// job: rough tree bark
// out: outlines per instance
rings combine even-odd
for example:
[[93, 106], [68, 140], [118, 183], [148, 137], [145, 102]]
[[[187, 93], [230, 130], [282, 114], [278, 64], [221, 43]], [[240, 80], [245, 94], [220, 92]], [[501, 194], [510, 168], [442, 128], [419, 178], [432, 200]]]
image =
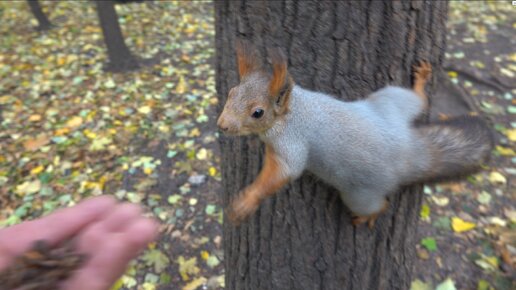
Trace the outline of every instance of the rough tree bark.
[[96, 0], [97, 10], [98, 15], [103, 34], [105, 44], [106, 44], [109, 60], [107, 70], [118, 72], [133, 70], [139, 68], [138, 60], [134, 57], [125, 43], [124, 39], [118, 20], [118, 16], [115, 9], [115, 2], [111, 0]]
[[41, 31], [48, 30], [52, 27], [52, 24], [44, 13], [42, 9], [38, 0], [27, 0], [29, 6], [33, 14], [37, 20], [38, 21], [38, 25], [36, 29]]
[[[428, 59], [436, 69], [440, 67], [444, 57], [447, 3], [443, 1], [338, 1], [331, 2], [285, 1], [217, 1], [215, 5], [216, 25], [216, 62], [217, 84], [221, 110], [229, 89], [238, 83], [234, 43], [236, 36], [248, 39], [265, 55], [265, 47], [276, 45], [283, 47], [289, 58], [289, 69], [296, 83], [304, 87], [329, 93], [345, 100], [356, 100], [388, 83], [406, 86], [411, 86], [411, 66], [421, 59]], [[224, 242], [227, 289], [409, 289], [415, 249], [415, 234], [421, 199], [421, 187], [404, 188], [390, 198], [390, 210], [380, 217], [372, 231], [365, 226], [352, 228], [350, 213], [337, 196], [336, 190], [318, 181], [307, 173], [300, 180], [293, 182], [285, 189], [262, 204], [259, 211], [240, 227], [224, 223]], [[262, 160], [263, 146], [256, 137], [241, 138], [221, 137], [223, 188], [223, 202], [226, 207], [230, 198], [256, 177]], [[430, 94], [434, 89], [430, 83], [428, 90]]]

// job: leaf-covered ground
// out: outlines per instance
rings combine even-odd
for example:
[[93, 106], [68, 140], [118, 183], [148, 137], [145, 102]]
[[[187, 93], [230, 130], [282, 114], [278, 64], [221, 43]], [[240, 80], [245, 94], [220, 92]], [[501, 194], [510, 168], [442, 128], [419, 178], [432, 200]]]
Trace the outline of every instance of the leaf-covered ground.
[[5, 226], [41, 216], [59, 207], [72, 205], [85, 197], [102, 194], [113, 194], [123, 200], [142, 204], [163, 223], [161, 240], [146, 251], [130, 269], [117, 285], [130, 289], [153, 289], [160, 285], [165, 289], [194, 289], [201, 284], [211, 284], [215, 290], [221, 282], [221, 211], [216, 198], [220, 177], [217, 164], [216, 143], [213, 109], [217, 102], [214, 85], [213, 55], [214, 31], [212, 4], [183, 1], [146, 4], [116, 5], [128, 47], [140, 58], [160, 57], [158, 63], [136, 72], [114, 75], [102, 71], [106, 55], [94, 4], [86, 1], [43, 2], [43, 8], [56, 28], [44, 33], [34, 32], [34, 22], [27, 5], [23, 2], [0, 2], [0, 103], [1, 109], [0, 142], [0, 225]]
[[448, 44], [444, 68], [453, 83], [457, 84], [493, 125], [497, 146], [492, 155], [490, 166], [480, 173], [462, 182], [425, 187], [425, 201], [422, 208], [419, 232], [420, 243], [417, 247], [418, 260], [415, 269], [412, 290], [433, 289], [498, 289], [516, 289], [516, 153], [516, 48], [516, 9], [507, 2], [490, 3], [478, 2], [451, 2], [448, 20]]
[[[213, 69], [214, 43], [213, 9], [211, 3], [182, 1], [145, 4], [118, 5], [117, 9], [128, 47], [140, 58], [157, 58], [156, 64], [135, 72], [114, 75], [102, 71], [106, 56], [94, 5], [90, 2], [42, 2], [46, 13], [56, 27], [42, 34], [33, 30], [34, 21], [25, 2], [0, 2], [0, 226], [7, 226], [40, 216], [60, 207], [72, 205], [85, 197], [101, 194], [112, 194], [123, 200], [142, 204], [163, 223], [161, 238], [136, 261], [114, 288], [133, 289], [217, 289], [223, 286], [221, 235], [222, 212], [217, 197], [220, 185], [214, 109], [217, 102]], [[459, 183], [427, 188], [420, 229], [421, 243], [417, 246], [418, 260], [412, 289], [433, 289], [441, 282], [440, 289], [510, 289], [514, 276], [516, 231], [515, 185], [516, 165], [515, 81], [516, 67], [516, 9], [505, 2], [498, 5], [451, 3], [447, 65], [449, 77], [467, 92], [493, 121], [499, 146], [493, 154], [493, 163], [484, 172]]]

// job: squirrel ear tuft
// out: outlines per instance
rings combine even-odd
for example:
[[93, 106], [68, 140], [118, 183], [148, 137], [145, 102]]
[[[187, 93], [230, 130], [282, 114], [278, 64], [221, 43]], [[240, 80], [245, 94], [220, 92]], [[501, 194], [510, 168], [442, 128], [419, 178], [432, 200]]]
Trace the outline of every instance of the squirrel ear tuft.
[[271, 60], [272, 66], [272, 77], [269, 84], [269, 94], [272, 96], [279, 97], [280, 92], [283, 90], [287, 81], [287, 59], [286, 57], [280, 48], [273, 48], [268, 51]]
[[275, 99], [277, 113], [281, 114], [285, 113], [288, 109], [288, 105], [290, 97], [290, 93], [292, 88], [293, 82], [288, 73], [287, 68], [287, 59], [286, 57], [280, 48], [272, 48], [274, 49], [269, 49], [268, 53], [271, 60], [272, 66], [272, 76], [269, 85], [269, 95]]
[[236, 41], [236, 49], [238, 65], [239, 74], [241, 80], [247, 75], [259, 69], [260, 65], [258, 61], [257, 53], [255, 47], [247, 40], [242, 39], [238, 38]]

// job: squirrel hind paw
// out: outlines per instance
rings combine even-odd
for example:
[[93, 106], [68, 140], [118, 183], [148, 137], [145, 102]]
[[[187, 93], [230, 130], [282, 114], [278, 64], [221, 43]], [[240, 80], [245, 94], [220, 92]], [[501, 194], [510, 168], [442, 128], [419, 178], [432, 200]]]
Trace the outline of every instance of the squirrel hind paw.
[[373, 215], [371, 216], [353, 216], [352, 219], [352, 223], [355, 227], [365, 223], [368, 225], [369, 229], [372, 229], [374, 226], [375, 222], [378, 217], [378, 215]]
[[366, 222], [370, 230], [371, 229], [373, 228], [378, 217], [383, 213], [388, 210], [389, 206], [389, 202], [386, 200], [384, 200], [382, 208], [377, 212], [370, 215], [361, 216], [359, 215], [354, 214], [352, 217], [352, 222], [353, 226], [358, 226]]
[[416, 81], [418, 80], [427, 81], [430, 79], [432, 72], [432, 68], [431, 64], [427, 61], [420, 61], [414, 68], [415, 77]]

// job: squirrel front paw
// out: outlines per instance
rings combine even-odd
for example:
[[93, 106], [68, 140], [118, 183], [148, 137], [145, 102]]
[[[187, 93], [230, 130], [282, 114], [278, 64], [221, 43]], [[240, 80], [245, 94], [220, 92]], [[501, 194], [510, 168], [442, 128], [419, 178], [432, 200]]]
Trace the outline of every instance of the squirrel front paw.
[[252, 214], [256, 211], [258, 207], [260, 202], [258, 198], [254, 195], [244, 191], [244, 193], [240, 193], [231, 203], [231, 204], [226, 211], [229, 221], [235, 225], [238, 225], [244, 221]]
[[417, 64], [419, 65], [414, 66], [415, 80], [417, 81], [421, 81], [425, 83], [431, 78], [432, 71], [432, 67], [430, 63], [427, 61], [421, 61]]

